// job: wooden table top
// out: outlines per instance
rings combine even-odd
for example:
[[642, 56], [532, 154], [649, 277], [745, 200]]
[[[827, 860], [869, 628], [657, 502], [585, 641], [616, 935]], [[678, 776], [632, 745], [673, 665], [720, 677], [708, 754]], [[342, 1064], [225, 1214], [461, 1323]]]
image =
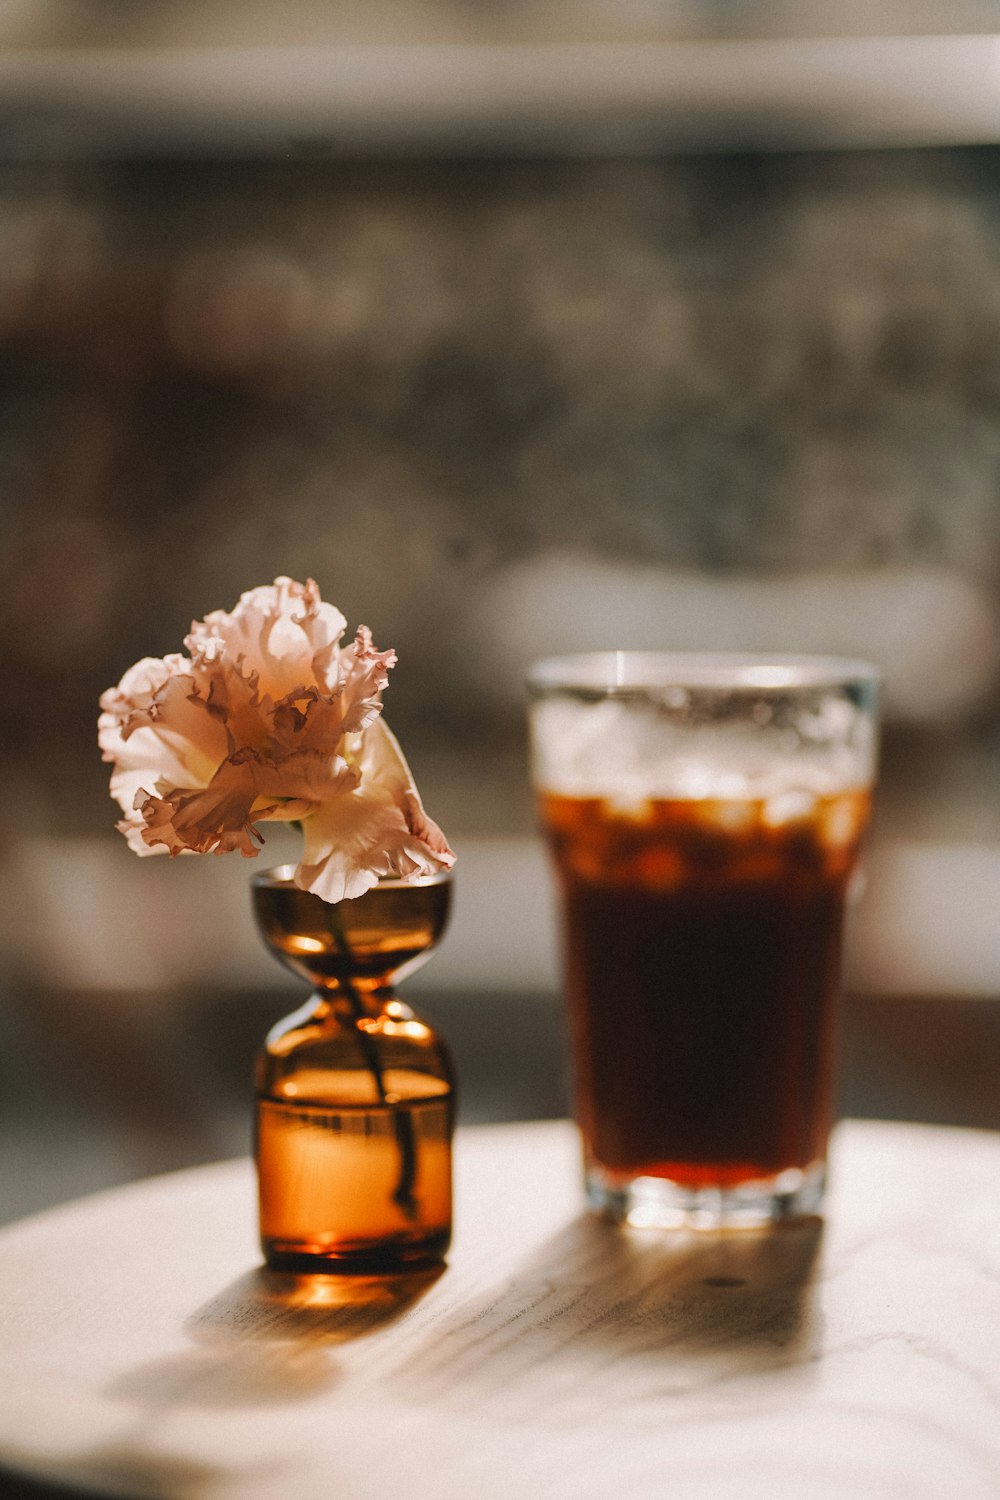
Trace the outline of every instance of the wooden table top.
[[827, 1220], [716, 1236], [617, 1230], [582, 1214], [575, 1132], [565, 1122], [466, 1129], [457, 1140], [457, 1237], [447, 1271], [392, 1279], [278, 1277], [259, 1269], [251, 1165], [237, 1161], [144, 1181], [42, 1214], [0, 1232], [0, 1465], [95, 1494], [206, 1500], [367, 1500], [390, 1493], [408, 1500], [796, 1500], [997, 1500], [1000, 1480], [1000, 1136], [956, 1129], [847, 1121], [836, 1132]]

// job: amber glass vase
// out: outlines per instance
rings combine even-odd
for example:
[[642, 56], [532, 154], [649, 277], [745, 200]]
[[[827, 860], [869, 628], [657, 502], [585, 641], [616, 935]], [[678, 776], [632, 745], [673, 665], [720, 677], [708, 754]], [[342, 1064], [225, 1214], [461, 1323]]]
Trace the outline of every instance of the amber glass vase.
[[451, 884], [448, 873], [409, 883], [388, 879], [358, 898], [331, 904], [293, 885], [291, 867], [281, 867], [253, 878], [253, 900], [258, 926], [273, 955], [316, 988], [305, 1005], [271, 1029], [257, 1060], [255, 1152], [258, 1171], [261, 1244], [268, 1266], [294, 1272], [392, 1269], [443, 1258], [451, 1236], [451, 1143], [454, 1119], [453, 1072], [444, 1041], [395, 994], [393, 983], [423, 963], [441, 938], [449, 912]]

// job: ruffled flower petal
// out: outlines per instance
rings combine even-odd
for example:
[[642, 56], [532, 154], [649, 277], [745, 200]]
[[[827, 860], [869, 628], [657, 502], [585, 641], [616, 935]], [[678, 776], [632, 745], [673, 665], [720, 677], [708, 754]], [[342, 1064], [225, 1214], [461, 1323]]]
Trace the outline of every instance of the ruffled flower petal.
[[319, 657], [327, 671], [347, 624], [344, 616], [333, 606], [323, 602], [313, 579], [303, 585], [283, 576], [270, 585], [244, 592], [233, 612], [213, 611], [201, 622], [194, 622], [185, 643], [190, 651], [204, 648], [211, 641], [220, 642], [228, 659], [235, 664], [243, 660], [258, 674], [261, 693], [277, 699], [294, 686], [315, 681], [314, 661]]
[[372, 724], [381, 712], [381, 693], [388, 683], [388, 672], [396, 663], [396, 653], [392, 650], [378, 652], [373, 645], [371, 631], [363, 625], [358, 631], [354, 643], [342, 653], [338, 700], [342, 714], [343, 732], [350, 734], [362, 732]]
[[223, 763], [206, 789], [195, 791], [171, 789], [158, 796], [137, 795], [137, 805], [146, 825], [143, 837], [149, 846], [163, 845], [172, 856], [185, 850], [198, 853], [224, 853], [238, 850], [246, 857], [255, 856], [263, 839], [254, 826], [251, 815], [257, 797], [252, 765], [235, 757]]
[[228, 753], [229, 739], [225, 723], [209, 701], [199, 695], [195, 678], [190, 672], [181, 669], [182, 658], [176, 658], [177, 665], [173, 674], [160, 686], [147, 704], [137, 704], [120, 726], [122, 739], [127, 742], [143, 729], [149, 729], [156, 740], [163, 744], [185, 768], [186, 774], [197, 784], [210, 779], [220, 759]]
[[295, 877], [297, 884], [329, 901], [354, 897], [375, 884], [379, 878], [391, 875], [405, 880], [436, 873], [453, 866], [455, 857], [439, 827], [425, 813], [401, 748], [381, 717], [367, 731], [358, 760], [361, 781], [358, 790], [325, 803], [303, 823], [305, 844], [303, 858]]
[[376, 650], [368, 627], [360, 627], [351, 645], [340, 648], [346, 622], [338, 610], [322, 601], [316, 584], [283, 578], [244, 594], [232, 612], [215, 611], [193, 625], [185, 643], [190, 654], [142, 659], [103, 695], [97, 735], [104, 759], [112, 763], [111, 790], [124, 815], [118, 826], [136, 853], [258, 853], [259, 821], [303, 820], [307, 841], [297, 883], [333, 901], [356, 895], [387, 875], [410, 878], [450, 867], [454, 857], [440, 829], [426, 815], [400, 748], [381, 718], [383, 693], [396, 652]]
[[[304, 844], [303, 859], [295, 873], [296, 884], [330, 902], [354, 898], [374, 886], [384, 876], [403, 873], [396, 867], [395, 852], [404, 845], [409, 833], [399, 808], [386, 795], [355, 792], [326, 803], [303, 822]], [[417, 873], [418, 865], [413, 861], [407, 873]]]
[[[302, 749], [271, 759], [255, 757], [254, 769], [258, 796], [294, 800], [299, 804], [308, 803], [310, 812], [319, 804], [339, 795], [353, 791], [358, 783], [358, 773], [348, 765], [342, 756], [324, 751]], [[285, 815], [291, 819], [301, 818], [302, 813], [289, 812]]]
[[426, 814], [411, 772], [396, 737], [381, 717], [366, 734], [359, 759], [363, 783], [376, 784], [388, 791], [400, 807], [411, 833], [424, 844], [439, 862], [434, 868], [449, 868], [455, 863], [455, 856], [439, 826]]

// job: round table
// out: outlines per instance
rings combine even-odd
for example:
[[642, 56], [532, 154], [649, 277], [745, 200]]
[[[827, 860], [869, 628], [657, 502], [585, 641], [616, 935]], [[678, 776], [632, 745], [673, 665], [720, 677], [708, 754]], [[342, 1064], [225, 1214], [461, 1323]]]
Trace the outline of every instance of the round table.
[[955, 1129], [846, 1122], [836, 1132], [827, 1220], [715, 1235], [618, 1230], [582, 1214], [576, 1134], [566, 1122], [467, 1129], [457, 1140], [457, 1238], [447, 1271], [390, 1278], [280, 1277], [261, 1270], [255, 1241], [252, 1167], [241, 1160], [145, 1181], [54, 1210], [0, 1232], [0, 1465], [85, 1492], [210, 1500], [367, 1500], [394, 1494], [405, 1500], [828, 1500], [996, 1499], [1000, 1485], [1000, 1137]]

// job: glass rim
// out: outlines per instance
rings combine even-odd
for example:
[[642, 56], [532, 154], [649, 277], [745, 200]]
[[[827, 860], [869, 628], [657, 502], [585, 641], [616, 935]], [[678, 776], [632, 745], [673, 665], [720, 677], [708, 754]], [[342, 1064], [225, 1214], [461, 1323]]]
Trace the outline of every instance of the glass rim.
[[[376, 884], [363, 894], [376, 890], [398, 890], [430, 886], [444, 883], [452, 879], [454, 873], [450, 868], [428, 874], [407, 878], [389, 876], [379, 878]], [[251, 884], [255, 886], [289, 886], [297, 890], [301, 890], [303, 895], [315, 895], [294, 884], [293, 876], [297, 866], [293, 863], [285, 863], [262, 871], [254, 872], [251, 876]]]
[[668, 652], [637, 650], [610, 650], [542, 658], [530, 667], [525, 681], [530, 696], [539, 697], [552, 692], [586, 692], [606, 696], [672, 688], [760, 693], [864, 685], [876, 688], [882, 678], [878, 668], [866, 660], [819, 654], [776, 652]]

